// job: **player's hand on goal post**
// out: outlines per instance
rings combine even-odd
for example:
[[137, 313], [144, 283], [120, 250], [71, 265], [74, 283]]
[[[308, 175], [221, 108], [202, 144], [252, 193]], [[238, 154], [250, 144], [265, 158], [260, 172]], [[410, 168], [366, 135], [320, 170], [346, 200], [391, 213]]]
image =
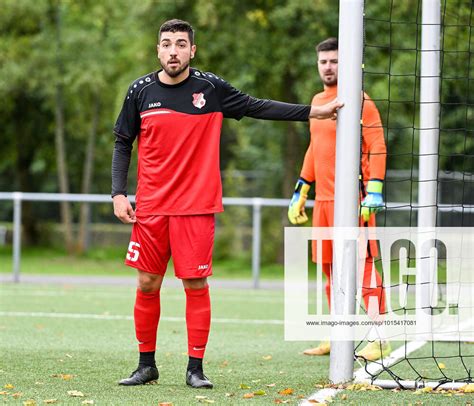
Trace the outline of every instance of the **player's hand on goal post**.
[[337, 117], [337, 111], [345, 105], [336, 99], [328, 103], [320, 106], [312, 105], [311, 108], [309, 118], [318, 119], [331, 119], [335, 120]]

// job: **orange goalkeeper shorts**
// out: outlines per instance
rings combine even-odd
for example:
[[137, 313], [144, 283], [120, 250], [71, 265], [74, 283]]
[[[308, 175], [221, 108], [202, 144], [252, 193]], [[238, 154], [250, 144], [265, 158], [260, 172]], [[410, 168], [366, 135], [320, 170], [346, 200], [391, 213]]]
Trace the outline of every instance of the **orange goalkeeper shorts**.
[[[313, 211], [313, 227], [334, 227], [334, 201], [320, 201], [316, 200]], [[322, 240], [322, 263], [332, 263], [333, 259], [333, 250], [332, 241], [328, 240]], [[377, 241], [371, 240], [367, 251], [367, 257], [377, 257], [378, 255]], [[375, 214], [372, 214], [368, 223], [364, 223], [362, 219], [360, 221], [360, 226], [362, 227], [366, 225], [370, 227], [376, 227]], [[312, 261], [316, 263], [317, 261], [317, 246], [316, 241], [312, 240]]]

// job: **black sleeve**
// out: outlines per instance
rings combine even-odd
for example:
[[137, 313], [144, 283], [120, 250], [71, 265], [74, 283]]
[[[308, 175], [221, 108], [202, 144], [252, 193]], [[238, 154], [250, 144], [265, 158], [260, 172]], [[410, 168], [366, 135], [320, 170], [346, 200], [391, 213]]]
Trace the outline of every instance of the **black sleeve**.
[[112, 160], [112, 191], [111, 193], [112, 197], [121, 194], [127, 196], [127, 185], [128, 171], [130, 163], [133, 146], [133, 141], [123, 137], [117, 136], [115, 142]]
[[236, 89], [221, 78], [218, 82], [218, 93], [224, 118], [234, 118], [239, 120], [244, 116], [260, 119], [273, 120], [296, 121], [308, 121], [311, 106], [285, 103], [271, 100], [258, 99], [248, 95]]
[[293, 121], [308, 121], [310, 112], [311, 106], [307, 105], [293, 104], [264, 99], [258, 99], [250, 96], [250, 98], [245, 116], [259, 119]]
[[141, 120], [139, 112], [137, 105], [138, 105], [137, 93], [133, 89], [132, 84], [128, 90], [127, 95], [126, 95], [120, 112], [114, 127], [114, 133], [119, 136], [130, 139], [133, 144], [133, 141], [139, 133], [140, 130]]
[[137, 100], [136, 95], [131, 85], [128, 90], [124, 100], [123, 105], [114, 127], [114, 132], [116, 136], [112, 159], [112, 197], [121, 194], [127, 196], [127, 181], [133, 143], [140, 130], [141, 120], [137, 106]]

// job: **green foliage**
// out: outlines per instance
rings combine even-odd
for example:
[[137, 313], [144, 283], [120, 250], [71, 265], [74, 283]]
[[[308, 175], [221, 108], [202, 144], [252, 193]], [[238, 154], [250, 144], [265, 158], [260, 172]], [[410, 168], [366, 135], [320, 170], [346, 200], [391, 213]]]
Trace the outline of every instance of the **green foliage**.
[[[28, 0], [0, 0], [0, 88], [3, 98], [0, 108], [2, 127], [2, 147], [0, 151], [0, 190], [18, 190], [40, 192], [57, 192], [58, 187], [54, 141], [55, 121], [55, 88], [62, 86], [65, 110], [65, 134], [71, 192], [80, 192], [86, 146], [97, 101], [100, 113], [97, 134], [92, 193], [110, 192], [110, 160], [113, 142], [112, 129], [127, 87], [134, 78], [158, 68], [156, 49], [157, 31], [162, 21], [175, 17], [189, 20], [196, 29], [197, 53], [193, 63], [198, 68], [218, 74], [243, 91], [258, 97], [305, 103], [322, 88], [317, 74], [315, 44], [329, 36], [338, 35], [338, 2], [306, 0], [233, 0], [224, 2], [216, 0], [135, 1], [129, 0], [47, 0], [35, 2]], [[364, 88], [380, 109], [388, 146], [388, 169], [417, 169], [419, 94], [421, 1], [370, 0], [366, 2]], [[224, 195], [231, 196], [288, 197], [298, 174], [308, 141], [308, 125], [271, 122], [244, 119], [240, 122], [229, 120], [224, 123], [221, 145], [221, 168], [224, 174]], [[474, 118], [472, 83], [474, 73], [472, 4], [468, 1], [442, 2], [446, 26], [442, 32], [442, 104], [440, 126], [440, 169], [473, 172], [474, 139], [472, 133]], [[130, 172], [130, 192], [134, 191], [136, 167], [134, 158]], [[59, 37], [55, 23], [55, 10], [60, 10]]]

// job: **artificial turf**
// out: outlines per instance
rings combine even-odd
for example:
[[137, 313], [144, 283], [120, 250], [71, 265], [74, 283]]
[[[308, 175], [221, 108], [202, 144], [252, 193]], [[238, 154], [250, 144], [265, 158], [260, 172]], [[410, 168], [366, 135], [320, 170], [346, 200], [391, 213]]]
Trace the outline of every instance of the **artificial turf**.
[[[0, 402], [22, 404], [31, 400], [39, 404], [57, 399], [55, 403], [78, 405], [91, 400], [97, 405], [157, 405], [162, 402], [170, 402], [174, 405], [188, 405], [204, 403], [227, 404], [276, 404], [281, 401], [296, 404], [316, 391], [318, 385], [327, 383], [330, 357], [307, 357], [302, 355], [302, 350], [313, 344], [308, 342], [285, 342], [283, 338], [283, 296], [282, 291], [211, 289], [214, 320], [205, 361], [205, 372], [215, 384], [214, 390], [194, 390], [186, 386], [184, 377], [187, 360], [184, 316], [184, 294], [182, 289], [164, 288], [162, 294], [162, 315], [158, 335], [157, 364], [161, 373], [158, 384], [138, 387], [119, 387], [117, 381], [127, 375], [137, 366], [137, 352], [131, 315], [134, 297], [134, 287], [74, 286], [70, 285], [54, 286], [17, 284], [4, 284], [0, 289]], [[413, 391], [400, 392], [382, 391], [341, 391], [333, 400], [335, 404], [385, 404], [392, 405], [424, 404], [428, 405], [465, 404], [473, 399], [468, 395], [453, 395], [427, 394], [415, 395]], [[78, 391], [85, 396], [74, 397], [67, 391]], [[250, 399], [243, 398], [248, 394], [255, 394]]]

